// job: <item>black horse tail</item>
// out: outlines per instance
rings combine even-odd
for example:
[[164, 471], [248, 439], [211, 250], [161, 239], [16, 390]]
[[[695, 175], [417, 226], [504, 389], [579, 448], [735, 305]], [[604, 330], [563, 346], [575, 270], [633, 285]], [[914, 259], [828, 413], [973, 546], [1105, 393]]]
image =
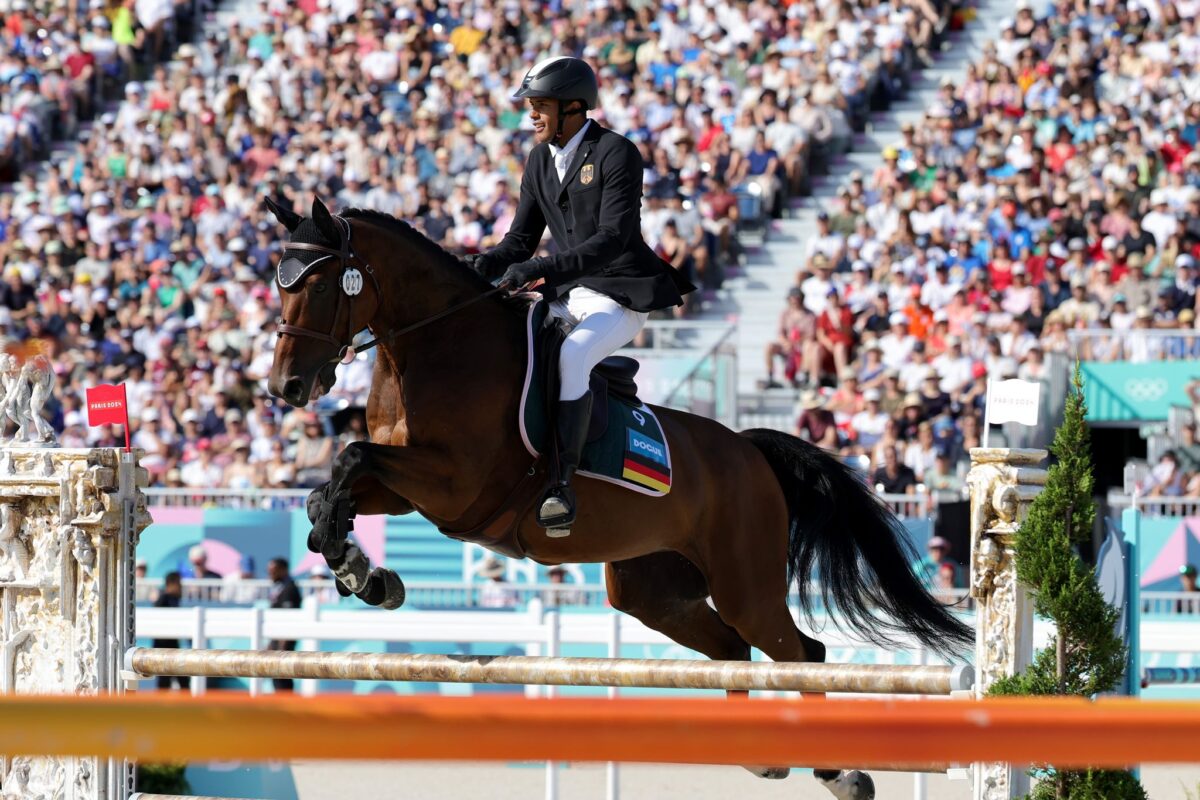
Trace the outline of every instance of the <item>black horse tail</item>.
[[879, 645], [895, 645], [898, 634], [909, 633], [931, 650], [947, 655], [958, 655], [974, 643], [974, 632], [932, 597], [912, 572], [911, 564], [916, 558], [916, 551], [905, 535], [900, 522], [851, 468], [820, 448], [791, 435], [767, 429], [754, 429], [741, 432], [765, 455], [785, 494], [789, 512], [788, 581], [799, 580], [801, 608], [811, 618], [811, 601], [802, 585], [816, 572], [826, 608], [837, 610], [852, 629]]

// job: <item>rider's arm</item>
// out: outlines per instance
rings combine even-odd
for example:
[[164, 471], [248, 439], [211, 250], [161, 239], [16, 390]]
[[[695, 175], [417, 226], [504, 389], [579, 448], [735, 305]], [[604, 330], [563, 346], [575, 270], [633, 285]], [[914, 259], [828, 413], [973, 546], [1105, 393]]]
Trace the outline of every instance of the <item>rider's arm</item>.
[[625, 249], [630, 238], [639, 232], [642, 177], [642, 158], [635, 145], [627, 140], [622, 140], [603, 157], [598, 166], [603, 179], [598, 228], [596, 233], [574, 247], [549, 257], [534, 259], [550, 285], [561, 285], [600, 271], [618, 257]]
[[477, 257], [473, 265], [484, 277], [497, 278], [509, 265], [527, 260], [533, 255], [539, 245], [546, 227], [545, 219], [537, 200], [532, 182], [535, 169], [531, 158], [522, 177], [519, 202], [509, 231], [495, 248]]

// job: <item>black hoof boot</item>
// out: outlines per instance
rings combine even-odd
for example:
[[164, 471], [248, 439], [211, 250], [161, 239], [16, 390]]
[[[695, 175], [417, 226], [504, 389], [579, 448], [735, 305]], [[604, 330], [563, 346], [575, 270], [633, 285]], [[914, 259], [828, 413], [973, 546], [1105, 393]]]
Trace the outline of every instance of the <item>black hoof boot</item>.
[[356, 595], [367, 604], [380, 607], [389, 610], [393, 610], [402, 606], [406, 598], [406, 591], [403, 583], [397, 573], [390, 569], [374, 567], [369, 575], [365, 587]]

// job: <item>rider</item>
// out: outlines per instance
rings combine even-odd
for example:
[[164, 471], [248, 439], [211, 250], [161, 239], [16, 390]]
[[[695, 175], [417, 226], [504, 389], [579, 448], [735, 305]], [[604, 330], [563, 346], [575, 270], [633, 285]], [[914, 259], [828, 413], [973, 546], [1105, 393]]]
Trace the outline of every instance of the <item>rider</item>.
[[[517, 288], [542, 279], [537, 289], [549, 304], [549, 314], [569, 330], [559, 357], [560, 384], [557, 426], [559, 465], [557, 484], [549, 488], [539, 507], [538, 523], [562, 536], [575, 519], [576, 501], [570, 485], [585, 443], [591, 408], [589, 377], [594, 366], [635, 337], [651, 311], [675, 306], [695, 287], [657, 257], [641, 238], [640, 213], [643, 161], [633, 142], [587, 118], [587, 112], [598, 107], [598, 83], [589, 64], [573, 57], [555, 57], [541, 61], [528, 71], [514, 98], [527, 98], [535, 141], [524, 170], [517, 210], [509, 231], [495, 249], [471, 258], [473, 267], [489, 278], [503, 271], [501, 282]], [[553, 256], [533, 257], [548, 226], [557, 249]]]

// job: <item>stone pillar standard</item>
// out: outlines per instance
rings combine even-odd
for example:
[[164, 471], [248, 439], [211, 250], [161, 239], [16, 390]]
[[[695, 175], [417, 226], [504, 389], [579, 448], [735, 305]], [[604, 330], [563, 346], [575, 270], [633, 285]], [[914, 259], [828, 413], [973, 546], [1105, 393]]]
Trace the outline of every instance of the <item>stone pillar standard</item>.
[[[1031, 663], [1033, 623], [1031, 600], [1026, 589], [1017, 582], [1014, 554], [1015, 535], [1032, 502], [1044, 486], [1047, 474], [1040, 466], [1047, 457], [1047, 451], [1033, 449], [975, 448], [970, 451], [972, 466], [967, 478], [971, 496], [971, 546], [970, 593], [976, 604], [976, 695], [981, 698], [997, 679], [1018, 673]], [[1003, 763], [980, 763], [973, 766], [974, 800], [1007, 800], [1029, 793], [1029, 780], [1024, 769]]]

